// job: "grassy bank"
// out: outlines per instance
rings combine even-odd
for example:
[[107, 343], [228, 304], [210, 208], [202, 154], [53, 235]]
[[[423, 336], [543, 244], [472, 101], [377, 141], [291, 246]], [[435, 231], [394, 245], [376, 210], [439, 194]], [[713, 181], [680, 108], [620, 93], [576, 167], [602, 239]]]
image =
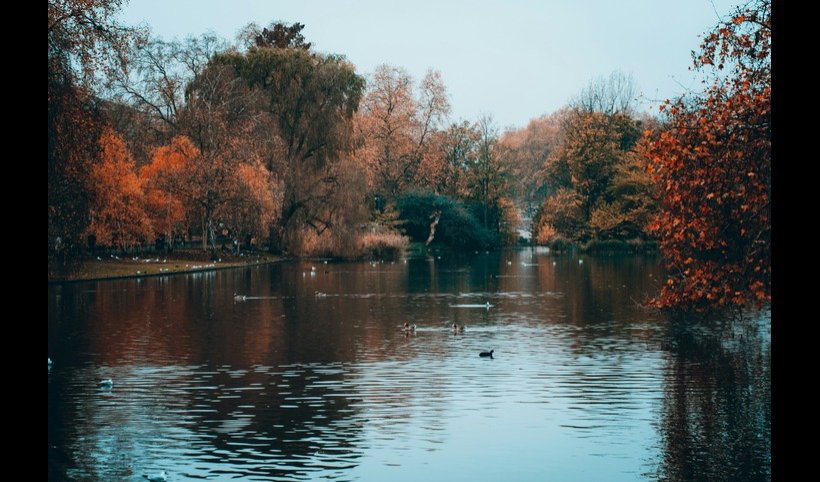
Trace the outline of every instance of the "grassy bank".
[[189, 256], [172, 258], [164, 257], [142, 258], [138, 257], [93, 259], [84, 261], [77, 270], [69, 274], [63, 275], [56, 275], [49, 273], [49, 283], [57, 282], [95, 280], [157, 276], [179, 273], [187, 273], [217, 270], [273, 263], [282, 258], [271, 255], [255, 255], [236, 257], [214, 261], [206, 261], [194, 259], [185, 259]]

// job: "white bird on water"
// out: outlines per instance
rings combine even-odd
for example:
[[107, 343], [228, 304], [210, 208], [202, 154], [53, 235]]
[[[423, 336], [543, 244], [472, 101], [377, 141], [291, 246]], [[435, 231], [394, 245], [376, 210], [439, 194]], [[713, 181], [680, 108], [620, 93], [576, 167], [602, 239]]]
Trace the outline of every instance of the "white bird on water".
[[164, 470], [156, 474], [152, 475], [150, 475], [144, 474], [143, 477], [148, 479], [149, 482], [166, 482], [167, 480], [167, 474]]
[[53, 362], [52, 361], [50, 357], [48, 359], [48, 366], [49, 368], [52, 367]]
[[244, 301], [248, 298], [247, 297], [246, 295], [239, 295], [235, 293], [234, 294], [234, 301]]
[[99, 387], [105, 389], [111, 389], [113, 386], [113, 381], [109, 378], [110, 379], [105, 379], [100, 381], [99, 383]]

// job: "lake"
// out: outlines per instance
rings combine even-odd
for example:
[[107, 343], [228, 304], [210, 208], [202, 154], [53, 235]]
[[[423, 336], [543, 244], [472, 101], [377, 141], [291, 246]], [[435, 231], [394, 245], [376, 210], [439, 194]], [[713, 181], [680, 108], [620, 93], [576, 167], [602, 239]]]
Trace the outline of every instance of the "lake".
[[[169, 480], [502, 481], [630, 481], [657, 480], [762, 481], [771, 479], [771, 312], [749, 312], [735, 319], [670, 319], [641, 305], [662, 284], [664, 273], [658, 256], [556, 256], [540, 248], [411, 258], [393, 263], [295, 261], [240, 269], [150, 278], [48, 286], [48, 355], [54, 362], [48, 373], [48, 479], [145, 481], [144, 475], [166, 470]], [[463, 334], [452, 331], [452, 323], [466, 325]], [[404, 333], [404, 322], [417, 325], [414, 332]], [[99, 381], [111, 378], [113, 387], [99, 387]], [[479, 352], [493, 349], [493, 358], [479, 357]]]

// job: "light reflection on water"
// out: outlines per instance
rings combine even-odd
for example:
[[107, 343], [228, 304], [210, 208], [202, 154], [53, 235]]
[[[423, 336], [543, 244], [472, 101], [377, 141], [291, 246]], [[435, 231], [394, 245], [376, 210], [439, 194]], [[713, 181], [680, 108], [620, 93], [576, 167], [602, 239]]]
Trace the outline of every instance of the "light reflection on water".
[[[230, 271], [49, 287], [49, 354], [56, 364], [49, 371], [49, 479], [54, 480], [145, 480], [142, 475], [167, 470], [170, 480], [490, 480], [769, 480], [770, 476], [770, 318], [768, 312], [733, 321], [673, 322], [638, 305], [655, 291], [662, 274], [655, 258], [633, 257], [571, 258], [523, 250], [440, 259], [412, 259], [394, 264], [297, 262]], [[112, 390], [99, 389], [98, 380], [113, 378]], [[478, 351], [495, 349], [494, 359], [478, 358]], [[400, 329], [405, 320], [418, 326], [408, 335]], [[465, 333], [452, 333], [452, 322], [466, 325]], [[455, 308], [488, 302], [492, 308]], [[234, 292], [248, 295], [247, 301], [233, 301]]]

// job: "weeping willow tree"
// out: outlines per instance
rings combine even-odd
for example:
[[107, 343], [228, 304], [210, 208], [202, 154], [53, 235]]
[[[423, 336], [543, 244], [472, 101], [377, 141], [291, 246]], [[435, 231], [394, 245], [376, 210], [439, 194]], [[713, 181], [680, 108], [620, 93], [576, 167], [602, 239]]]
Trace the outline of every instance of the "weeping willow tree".
[[340, 232], [354, 221], [345, 210], [356, 211], [355, 206], [365, 204], [349, 192], [343, 193], [357, 177], [348, 171], [353, 170], [349, 154], [353, 142], [352, 117], [357, 109], [364, 89], [364, 79], [355, 72], [355, 67], [342, 56], [321, 54], [310, 51], [303, 43], [290, 43], [280, 40], [266, 43], [264, 31], [246, 51], [226, 53], [215, 57], [212, 62], [231, 66], [237, 76], [262, 93], [257, 107], [272, 117], [270, 137], [277, 140], [267, 159], [268, 168], [282, 180], [283, 189], [281, 214], [271, 233], [273, 249], [297, 250], [307, 231], [321, 236], [330, 230]]

